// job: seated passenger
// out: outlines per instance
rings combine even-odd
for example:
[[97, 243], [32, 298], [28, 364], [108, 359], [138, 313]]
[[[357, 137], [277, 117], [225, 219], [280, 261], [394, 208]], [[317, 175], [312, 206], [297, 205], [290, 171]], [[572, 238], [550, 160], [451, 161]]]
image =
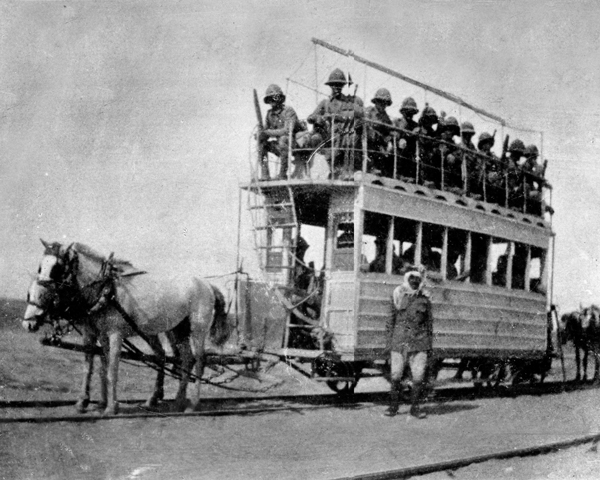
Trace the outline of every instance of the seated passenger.
[[[264, 153], [268, 152], [277, 155], [280, 159], [280, 172], [277, 179], [287, 179], [290, 143], [290, 133], [291, 131], [292, 148], [296, 147], [295, 135], [306, 129], [299, 120], [293, 108], [284, 104], [286, 98], [281, 89], [278, 85], [273, 84], [268, 87], [264, 99], [265, 103], [271, 105], [271, 109], [267, 112], [265, 122], [265, 127], [259, 134], [259, 142]], [[265, 160], [261, 158], [261, 180], [270, 180], [268, 166]]]
[[336, 242], [336, 248], [341, 249], [354, 248], [354, 226], [351, 224], [340, 224], [338, 227], [342, 229], [342, 233], [337, 237]]
[[[386, 273], [386, 239], [381, 237], [377, 237], [375, 242], [376, 246], [376, 257], [369, 265], [368, 271], [374, 273]], [[393, 251], [392, 262], [392, 274], [396, 275], [405, 273], [405, 262]]]
[[458, 122], [454, 117], [450, 116], [440, 122], [440, 138], [443, 142], [439, 143], [439, 150], [441, 161], [441, 165], [443, 168], [443, 189], [459, 195], [463, 193], [462, 170], [462, 156], [460, 150], [455, 146], [454, 137], [460, 135], [460, 128]]
[[332, 147], [334, 151], [332, 178], [341, 177], [347, 179], [352, 178], [355, 159], [362, 163], [362, 156], [359, 151], [361, 143], [361, 125], [363, 114], [363, 100], [354, 95], [346, 95], [342, 93], [343, 89], [348, 83], [344, 74], [340, 69], [335, 69], [330, 75], [326, 85], [330, 86], [332, 92], [330, 97], [321, 101], [313, 113], [307, 118], [307, 122], [314, 125], [315, 133], [319, 134], [322, 140], [323, 147], [322, 151], [329, 165], [332, 160]]
[[526, 159], [522, 167], [524, 174], [524, 182], [526, 186], [526, 196], [527, 200], [526, 211], [535, 215], [542, 215], [542, 191], [544, 184], [544, 177], [545, 173], [543, 167], [538, 164], [537, 160], [539, 152], [535, 145], [528, 145], [524, 151], [524, 155]]
[[419, 120], [419, 144], [418, 142], [420, 161], [420, 177], [419, 182], [429, 188], [440, 188], [441, 184], [441, 164], [438, 148], [438, 142], [439, 134], [433, 127], [438, 124], [438, 116], [434, 109], [427, 104]]
[[368, 155], [372, 162], [372, 171], [377, 174], [387, 177], [393, 177], [393, 160], [390, 155], [392, 148], [392, 132], [386, 125], [392, 125], [392, 122], [385, 109], [392, 104], [392, 100], [390, 92], [384, 88], [380, 88], [371, 101], [375, 105], [368, 107], [365, 111], [365, 124], [367, 131], [367, 145]]
[[506, 279], [508, 264], [508, 255], [504, 254], [498, 258], [496, 271], [492, 273], [492, 284], [498, 286], [506, 286]]

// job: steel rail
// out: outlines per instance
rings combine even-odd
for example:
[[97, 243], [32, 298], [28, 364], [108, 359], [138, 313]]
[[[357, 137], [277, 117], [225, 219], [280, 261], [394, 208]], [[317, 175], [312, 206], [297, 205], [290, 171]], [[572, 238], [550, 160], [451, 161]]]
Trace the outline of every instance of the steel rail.
[[419, 475], [423, 475], [443, 471], [455, 471], [473, 464], [486, 462], [492, 460], [504, 460], [517, 457], [533, 456], [555, 452], [561, 449], [568, 448], [592, 442], [596, 443], [600, 441], [600, 434], [592, 434], [561, 441], [553, 442], [535, 446], [501, 451], [497, 452], [426, 464], [379, 472], [363, 474], [347, 477], [338, 477], [331, 480], [389, 480], [404, 479]]
[[[353, 395], [323, 394], [283, 395], [258, 397], [203, 398], [200, 403], [208, 410], [187, 413], [175, 412], [155, 412], [140, 406], [140, 411], [135, 413], [121, 413], [116, 415], [102, 416], [96, 413], [58, 416], [22, 417], [0, 418], [0, 424], [11, 423], [50, 423], [63, 421], [74, 422], [86, 422], [113, 419], [158, 418], [194, 416], [201, 417], [254, 414], [284, 411], [300, 411], [339, 407], [369, 403], [374, 404], [385, 404], [388, 399], [388, 391], [354, 393]], [[598, 386], [558, 382], [548, 382], [543, 384], [525, 385], [477, 389], [473, 387], [439, 387], [431, 391], [427, 402], [465, 400], [470, 401], [493, 398], [513, 398], [520, 395], [532, 395], [555, 394], [567, 391], [594, 389]], [[33, 401], [8, 401], [0, 402], [0, 408], [9, 408], [62, 407], [74, 405], [75, 400], [67, 401], [60, 400], [51, 402]], [[285, 401], [289, 405], [242, 408], [231, 408], [211, 409], [209, 406], [225, 402], [247, 403]], [[128, 404], [143, 403], [143, 400], [121, 400], [120, 404]]]

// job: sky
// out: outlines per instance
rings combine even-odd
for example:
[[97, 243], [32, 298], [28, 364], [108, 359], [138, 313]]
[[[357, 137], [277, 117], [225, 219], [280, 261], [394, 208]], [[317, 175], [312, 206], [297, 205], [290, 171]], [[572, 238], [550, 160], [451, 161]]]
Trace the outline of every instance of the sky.
[[[261, 1], [24, 1], [0, 1], [0, 241], [0, 296], [23, 298], [43, 252], [40, 240], [85, 243], [106, 254], [113, 252], [142, 268], [212, 276], [236, 271], [239, 221], [241, 228], [239, 255], [246, 270], [255, 271], [256, 263], [245, 196], [240, 204], [239, 183], [249, 181], [251, 140], [256, 121], [251, 90], [257, 89], [261, 98], [268, 85], [276, 82], [286, 91], [289, 102], [303, 119], [311, 113], [319, 97], [304, 84], [326, 94], [325, 80], [335, 66], [351, 73], [366, 104], [378, 87], [389, 87], [394, 101], [388, 112], [396, 117], [403, 97], [413, 95], [422, 109], [425, 103], [475, 124], [478, 133], [501, 128], [415, 87], [369, 70], [346, 58], [317, 48], [316, 61], [313, 36], [457, 96], [516, 125], [543, 132], [543, 152], [548, 161], [547, 178], [553, 186], [554, 228], [556, 235], [554, 298], [563, 311], [600, 300], [600, 219], [598, 145], [596, 135], [600, 130], [600, 7], [593, 2], [551, 1]], [[540, 134], [504, 128], [503, 132], [541, 146]]]

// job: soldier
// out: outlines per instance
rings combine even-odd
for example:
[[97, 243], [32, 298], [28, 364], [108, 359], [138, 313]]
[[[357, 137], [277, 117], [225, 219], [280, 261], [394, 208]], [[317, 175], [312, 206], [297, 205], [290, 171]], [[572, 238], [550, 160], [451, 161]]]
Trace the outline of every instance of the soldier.
[[[372, 166], [374, 170], [379, 172], [382, 176], [389, 177], [393, 177], [393, 162], [389, 162], [390, 158], [389, 155], [392, 149], [392, 130], [384, 125], [392, 125], [392, 122], [385, 109], [392, 104], [392, 100], [390, 92], [384, 88], [380, 88], [371, 101], [375, 105], [368, 107], [365, 111], [365, 122], [367, 130], [367, 146], [368, 154], [373, 162]], [[369, 121], [378, 122], [376, 123], [370, 123]]]
[[440, 158], [441, 176], [440, 180], [443, 180], [441, 187], [456, 194], [462, 194], [463, 190], [462, 173], [462, 156], [459, 150], [455, 145], [454, 141], [454, 137], [460, 135], [460, 128], [458, 122], [455, 117], [450, 116], [444, 119], [439, 125], [440, 138], [439, 151]]
[[506, 165], [504, 165], [506, 177], [508, 197], [508, 204], [510, 208], [523, 211], [524, 201], [522, 174], [520, 166], [520, 162], [525, 150], [525, 146], [522, 140], [518, 139], [512, 141], [508, 149], [509, 155]]
[[399, 178], [405, 181], [416, 182], [416, 158], [417, 134], [419, 130], [419, 125], [413, 118], [419, 111], [415, 101], [412, 97], [408, 97], [403, 100], [400, 110], [402, 117], [394, 121], [394, 126], [402, 130], [394, 132], [396, 137], [398, 156], [398, 161], [397, 170]]
[[475, 146], [472, 142], [472, 139], [475, 134], [474, 128], [472, 122], [463, 122], [461, 126], [461, 139], [460, 146], [462, 147], [463, 167], [465, 171], [464, 174], [467, 184], [466, 186], [470, 196], [477, 199], [482, 199], [481, 182], [476, 181], [479, 179], [481, 173], [480, 168], [481, 163], [479, 158], [477, 155], [469, 154], [468, 151], [476, 152]]
[[[375, 241], [376, 249], [376, 257], [369, 265], [368, 271], [378, 273], [386, 273], [386, 261], [387, 241], [385, 236], [377, 236]], [[404, 273], [405, 269], [405, 262], [394, 252], [392, 252], [392, 274], [397, 275]]]
[[496, 193], [494, 186], [499, 168], [498, 159], [492, 150], [494, 143], [494, 136], [486, 132], [482, 132], [477, 143], [477, 147], [480, 153], [491, 159], [489, 161], [478, 157], [479, 161], [477, 171], [478, 169], [477, 178], [472, 173], [469, 179], [469, 191], [473, 192], [477, 195], [481, 194], [486, 201], [494, 203]]
[[392, 299], [393, 311], [386, 324], [387, 340], [387, 347], [390, 352], [391, 370], [390, 406], [387, 412], [387, 416], [395, 416], [399, 408], [399, 395], [404, 371], [408, 365], [412, 374], [413, 386], [411, 394], [412, 398], [411, 415], [421, 419], [426, 417], [426, 413], [420, 409], [421, 396], [423, 392], [429, 357], [432, 349], [433, 331], [433, 321], [430, 297], [429, 293], [423, 290], [421, 274], [416, 271], [409, 271], [404, 276], [404, 283], [394, 290]]
[[[329, 164], [332, 160], [331, 155], [332, 147], [336, 151], [333, 168], [332, 176], [341, 175], [347, 178], [352, 177], [353, 163], [353, 157], [361, 160], [361, 154], [354, 155], [354, 151], [360, 144], [360, 124], [363, 114], [363, 100], [354, 95], [345, 95], [342, 91], [344, 86], [348, 84], [344, 73], [339, 69], [335, 69], [330, 75], [326, 85], [330, 86], [332, 92], [330, 97], [321, 101], [313, 113], [307, 118], [307, 122], [314, 125], [315, 132], [319, 134], [327, 146], [323, 153]], [[331, 143], [333, 135], [333, 146]]]
[[439, 119], [434, 109], [427, 104], [419, 120], [419, 139], [418, 143], [420, 160], [420, 168], [421, 172], [419, 182], [426, 186], [439, 188], [441, 183], [441, 171], [437, 146], [438, 133], [433, 127], [438, 124]]
[[[295, 137], [297, 133], [305, 129], [299, 120], [293, 108], [284, 104], [286, 98], [281, 89], [278, 85], [272, 84], [267, 88], [264, 99], [265, 103], [271, 106], [270, 110], [266, 113], [265, 128], [259, 133], [259, 141], [263, 147], [263, 151], [272, 153], [276, 155], [280, 158], [280, 172], [277, 178], [282, 179], [287, 179], [290, 143], [290, 134], [292, 139], [292, 148], [296, 147]], [[269, 172], [265, 162], [262, 163], [262, 180], [269, 180]]]
[[539, 153], [536, 145], [528, 145], [524, 152], [525, 162], [522, 166], [527, 202], [527, 212], [536, 215], [542, 215], [542, 190], [544, 182], [544, 177], [545, 173], [543, 167], [538, 164], [537, 160]]

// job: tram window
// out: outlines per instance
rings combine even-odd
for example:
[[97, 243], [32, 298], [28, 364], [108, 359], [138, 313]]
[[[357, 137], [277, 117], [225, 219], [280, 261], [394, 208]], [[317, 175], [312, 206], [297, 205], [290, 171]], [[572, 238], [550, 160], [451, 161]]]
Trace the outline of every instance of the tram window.
[[465, 272], [465, 261], [467, 245], [467, 231], [449, 228], [448, 233], [447, 274], [447, 279], [450, 280], [455, 278]]
[[[415, 248], [417, 236], [418, 222], [401, 218], [394, 218], [394, 252], [400, 256], [400, 263], [406, 265], [415, 265]], [[402, 269], [397, 269], [391, 273], [399, 274], [404, 273]]]
[[364, 217], [364, 224], [361, 249], [361, 270], [366, 272], [385, 273], [386, 271], [387, 240], [388, 240], [391, 216], [366, 211]]
[[354, 269], [354, 228], [353, 215], [350, 211], [346, 213], [339, 213], [334, 216], [334, 250], [332, 260], [332, 270], [350, 271]]
[[441, 266], [442, 252], [444, 227], [438, 225], [423, 223], [422, 251], [421, 252], [421, 263], [428, 271], [439, 272], [441, 271]]
[[525, 289], [525, 280], [528, 255], [528, 249], [527, 245], [520, 243], [515, 243], [515, 247], [512, 268], [511, 288], [523, 290]]
[[546, 250], [536, 247], [531, 247], [530, 270], [529, 278], [530, 280], [530, 291], [540, 293], [544, 293], [543, 280], [543, 275], [545, 258]]
[[493, 269], [492, 272], [492, 284], [498, 286], [506, 286], [507, 284], [508, 262], [510, 253], [510, 242], [500, 239], [494, 238], [492, 244], [490, 255], [490, 261]]
[[482, 284], [486, 284], [486, 277], [488, 261], [488, 246], [489, 236], [473, 233], [471, 235], [472, 250], [471, 253], [470, 278], [471, 283]]

